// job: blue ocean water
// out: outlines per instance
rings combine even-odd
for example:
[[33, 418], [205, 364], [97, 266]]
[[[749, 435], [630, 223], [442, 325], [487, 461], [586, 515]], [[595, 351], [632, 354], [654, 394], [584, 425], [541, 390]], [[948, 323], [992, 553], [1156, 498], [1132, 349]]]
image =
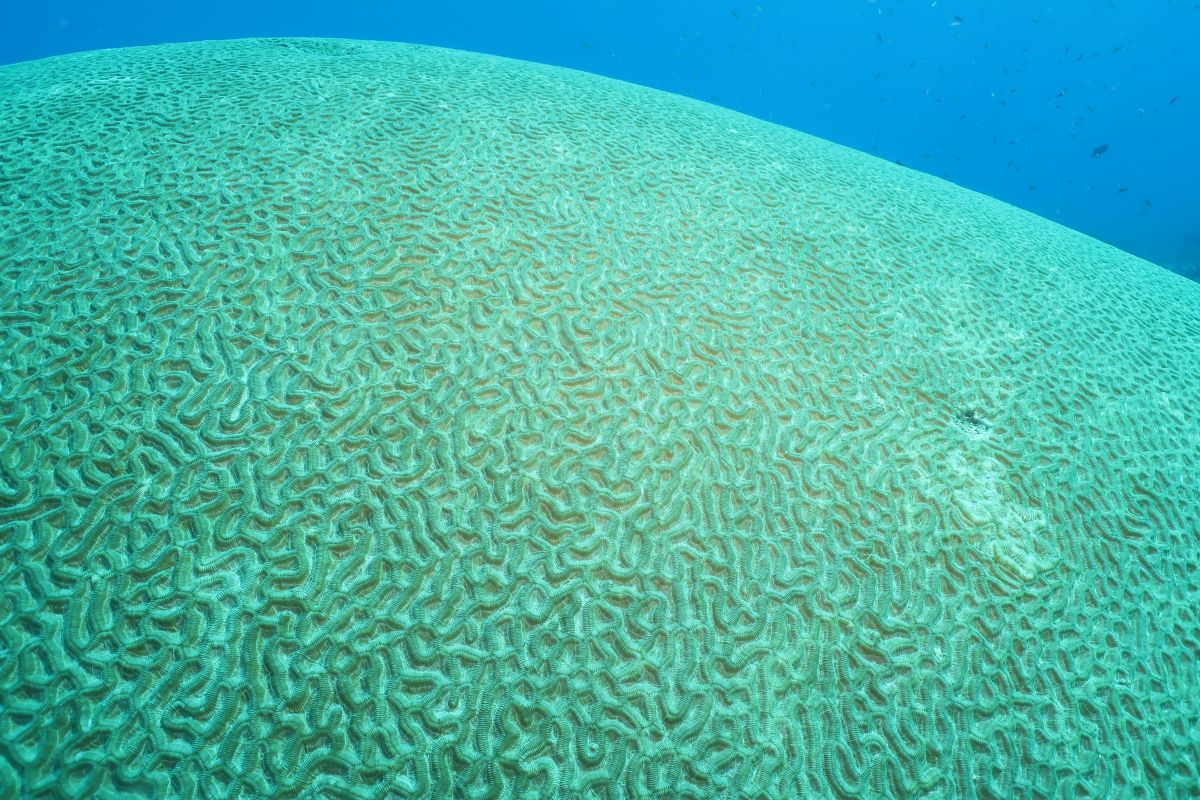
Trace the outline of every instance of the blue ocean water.
[[0, 64], [89, 49], [206, 39], [298, 35], [400, 40], [474, 50], [581, 69], [704, 99], [876, 154], [1013, 203], [1190, 276], [1200, 278], [1200, 163], [1196, 145], [1200, 127], [1200, 4], [1192, 0], [1070, 0], [1055, 3], [981, 0], [839, 0], [835, 2], [773, 2], [769, 0], [567, 3], [558, 2], [334, 3], [96, 3], [75, 1], [10, 6], [0, 31]]

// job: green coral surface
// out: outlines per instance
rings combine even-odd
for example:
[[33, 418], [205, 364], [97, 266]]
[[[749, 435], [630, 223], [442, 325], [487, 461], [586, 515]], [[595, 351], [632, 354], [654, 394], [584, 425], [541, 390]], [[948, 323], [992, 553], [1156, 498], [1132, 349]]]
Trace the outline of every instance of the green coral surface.
[[441, 49], [374, 42], [278, 39], [202, 43], [86, 53], [0, 68], [0, 797], [245, 798], [837, 798], [1196, 797], [1200, 776], [1200, 285], [1008, 205], [840, 146], [696, 101], [578, 72]]

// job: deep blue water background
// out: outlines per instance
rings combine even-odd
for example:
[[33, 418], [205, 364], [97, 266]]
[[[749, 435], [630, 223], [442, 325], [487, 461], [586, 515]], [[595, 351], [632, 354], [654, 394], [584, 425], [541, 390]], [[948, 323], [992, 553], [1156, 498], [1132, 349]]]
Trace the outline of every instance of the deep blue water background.
[[1200, 280], [1200, 3], [1195, 0], [1069, 0], [1051, 3], [1016, 0], [854, 0], [607, 2], [380, 2], [94, 3], [73, 1], [13, 5], [0, 13], [0, 64], [94, 48], [233, 37], [301, 35], [401, 40], [480, 51], [582, 69], [704, 99], [864, 150], [1016, 204]]

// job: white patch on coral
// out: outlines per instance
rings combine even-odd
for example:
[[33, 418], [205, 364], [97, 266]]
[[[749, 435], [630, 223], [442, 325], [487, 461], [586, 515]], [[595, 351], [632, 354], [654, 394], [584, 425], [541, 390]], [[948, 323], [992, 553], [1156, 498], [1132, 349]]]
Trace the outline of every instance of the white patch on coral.
[[1007, 487], [1002, 465], [993, 457], [972, 457], [962, 451], [949, 453], [946, 463], [955, 486], [951, 493], [951, 498], [967, 523], [966, 540], [978, 546], [992, 558], [994, 564], [1009, 574], [1009, 584], [1013, 575], [1023, 583], [1031, 582], [1041, 573], [1053, 567], [1058, 561], [1047, 536], [1048, 520], [1041, 510], [1019, 503]]

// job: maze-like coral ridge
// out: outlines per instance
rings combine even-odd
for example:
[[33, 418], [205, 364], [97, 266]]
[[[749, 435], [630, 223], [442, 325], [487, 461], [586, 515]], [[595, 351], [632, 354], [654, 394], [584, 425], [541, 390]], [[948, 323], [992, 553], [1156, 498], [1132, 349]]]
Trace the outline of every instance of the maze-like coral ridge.
[[1200, 286], [1019, 210], [832, 144], [684, 98], [560, 69], [417, 46], [318, 40], [249, 40], [90, 53], [0, 68], [0, 797], [375, 798], [1194, 797], [1200, 790]]

